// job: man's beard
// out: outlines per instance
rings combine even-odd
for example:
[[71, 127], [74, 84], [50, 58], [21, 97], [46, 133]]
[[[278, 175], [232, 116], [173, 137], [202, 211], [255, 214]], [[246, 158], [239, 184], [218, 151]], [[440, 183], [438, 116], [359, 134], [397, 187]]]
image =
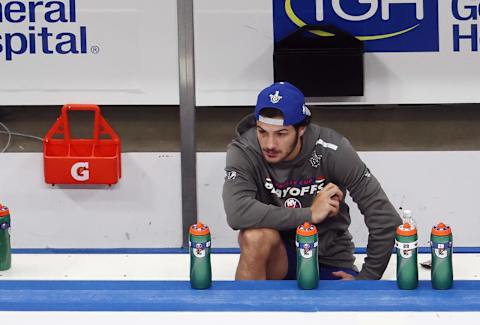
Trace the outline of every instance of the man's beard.
[[[287, 154], [283, 157], [284, 158], [276, 163], [280, 162], [285, 161], [295, 150], [298, 144], [298, 143], [301, 139], [302, 138], [298, 136], [298, 132], [299, 131], [295, 130], [295, 140], [287, 151]], [[272, 150], [266, 150], [262, 149], [262, 150], [264, 153], [265, 154], [277, 154], [281, 152], [282, 151]]]

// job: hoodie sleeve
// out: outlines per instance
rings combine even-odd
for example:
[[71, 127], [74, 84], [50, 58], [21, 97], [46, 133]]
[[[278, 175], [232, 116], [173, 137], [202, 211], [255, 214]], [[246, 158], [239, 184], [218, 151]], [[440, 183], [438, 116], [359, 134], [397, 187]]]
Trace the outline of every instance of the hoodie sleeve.
[[294, 209], [290, 209], [260, 202], [257, 198], [258, 191], [267, 191], [263, 187], [259, 189], [255, 180], [256, 173], [252, 162], [248, 159], [243, 151], [234, 145], [230, 145], [227, 151], [226, 166], [225, 170], [226, 174], [223, 189], [223, 202], [229, 226], [235, 230], [253, 228], [270, 228], [279, 230], [283, 230], [295, 228], [300, 224], [306, 221], [311, 221], [311, 213], [309, 208]]
[[372, 175], [366, 165], [360, 158], [347, 139], [342, 137], [342, 139], [336, 150], [330, 151], [329, 168], [333, 182], [344, 188], [346, 187], [363, 216], [369, 232], [367, 248], [367, 254], [361, 271], [356, 279], [380, 279], [385, 271], [391, 256], [394, 243], [395, 233], [396, 227], [401, 223], [401, 219], [386, 195], [377, 179]]

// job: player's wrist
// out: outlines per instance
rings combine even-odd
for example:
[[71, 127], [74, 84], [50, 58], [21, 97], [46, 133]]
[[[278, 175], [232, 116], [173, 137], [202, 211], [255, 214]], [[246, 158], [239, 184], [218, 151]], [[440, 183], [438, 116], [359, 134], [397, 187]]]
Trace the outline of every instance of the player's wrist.
[[326, 217], [327, 216], [323, 213], [316, 211], [313, 209], [311, 209], [311, 216], [312, 222], [317, 224], [323, 221]]

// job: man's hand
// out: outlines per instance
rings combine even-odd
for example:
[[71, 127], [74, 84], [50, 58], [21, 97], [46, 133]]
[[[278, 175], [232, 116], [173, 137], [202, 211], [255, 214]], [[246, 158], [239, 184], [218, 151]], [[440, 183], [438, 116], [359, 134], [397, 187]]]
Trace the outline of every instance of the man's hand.
[[340, 203], [343, 199], [344, 195], [342, 191], [333, 183], [329, 183], [317, 194], [310, 208], [312, 213], [312, 223], [320, 223], [328, 217], [332, 217], [338, 214], [340, 205]]
[[343, 271], [338, 271], [336, 272], [332, 272], [332, 275], [339, 278], [341, 280], [354, 280], [354, 277], [350, 274]]

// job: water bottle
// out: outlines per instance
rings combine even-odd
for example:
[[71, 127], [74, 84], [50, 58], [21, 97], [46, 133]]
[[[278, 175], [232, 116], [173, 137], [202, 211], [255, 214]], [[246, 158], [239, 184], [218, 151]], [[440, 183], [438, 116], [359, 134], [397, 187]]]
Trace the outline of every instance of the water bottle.
[[453, 284], [452, 248], [452, 232], [450, 227], [441, 222], [432, 227], [430, 244], [431, 243], [432, 264], [431, 271], [432, 288], [442, 290], [451, 288]]
[[396, 239], [395, 243], [397, 256], [397, 267], [396, 271], [397, 275], [397, 284], [398, 288], [406, 290], [415, 289], [418, 285], [418, 275], [417, 256], [418, 250], [417, 231], [412, 218], [412, 214], [410, 210], [404, 210], [403, 215], [403, 224], [397, 227], [396, 234]]
[[0, 271], [8, 270], [11, 266], [11, 253], [10, 232], [10, 215], [8, 207], [4, 206], [0, 203]]
[[314, 289], [318, 287], [319, 276], [318, 255], [317, 251], [318, 249], [318, 235], [316, 227], [307, 222], [297, 227], [296, 234], [297, 267], [296, 273], [298, 286], [303, 289]]
[[191, 287], [195, 289], [206, 289], [210, 287], [212, 282], [211, 275], [211, 263], [210, 259], [211, 237], [209, 227], [199, 222], [199, 223], [192, 225], [189, 230], [190, 270], [190, 279]]

